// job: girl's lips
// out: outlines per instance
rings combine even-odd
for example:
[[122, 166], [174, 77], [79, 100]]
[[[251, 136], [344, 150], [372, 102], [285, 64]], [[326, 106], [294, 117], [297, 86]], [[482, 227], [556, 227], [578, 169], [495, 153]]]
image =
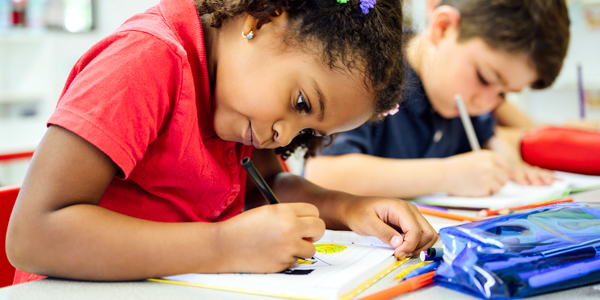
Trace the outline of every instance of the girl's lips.
[[255, 147], [253, 148], [260, 149], [260, 143], [255, 137], [252, 130], [251, 123], [250, 123], [248, 127], [247, 131], [244, 138], [244, 144], [248, 146], [249, 146], [251, 145]]

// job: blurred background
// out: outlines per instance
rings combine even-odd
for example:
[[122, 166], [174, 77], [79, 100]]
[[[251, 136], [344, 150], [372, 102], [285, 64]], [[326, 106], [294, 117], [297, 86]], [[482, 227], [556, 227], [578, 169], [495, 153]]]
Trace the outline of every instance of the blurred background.
[[[45, 132], [45, 123], [53, 111], [65, 81], [72, 67], [80, 56], [95, 43], [116, 29], [131, 16], [144, 11], [151, 6], [157, 4], [160, 0], [0, 0], [0, 158], [5, 154], [34, 151]], [[524, 111], [536, 122], [551, 124], [560, 124], [579, 119], [580, 106], [578, 93], [577, 66], [581, 64], [585, 98], [586, 118], [600, 123], [600, 0], [569, 0], [572, 37], [569, 52], [562, 71], [556, 83], [550, 89], [543, 91], [526, 90], [518, 94], [511, 94], [508, 99]], [[22, 183], [29, 163], [29, 158], [0, 160], [0, 186]], [[417, 32], [427, 26], [425, 7], [426, 0], [405, 0], [405, 11]], [[300, 173], [302, 168], [301, 155], [296, 155], [287, 163], [293, 173]]]

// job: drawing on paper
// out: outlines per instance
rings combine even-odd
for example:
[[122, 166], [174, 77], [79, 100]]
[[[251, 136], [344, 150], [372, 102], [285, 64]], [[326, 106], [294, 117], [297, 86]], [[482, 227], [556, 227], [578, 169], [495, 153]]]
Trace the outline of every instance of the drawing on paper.
[[333, 244], [315, 244], [316, 252], [324, 254], [340, 253], [346, 250], [348, 246], [343, 245]]

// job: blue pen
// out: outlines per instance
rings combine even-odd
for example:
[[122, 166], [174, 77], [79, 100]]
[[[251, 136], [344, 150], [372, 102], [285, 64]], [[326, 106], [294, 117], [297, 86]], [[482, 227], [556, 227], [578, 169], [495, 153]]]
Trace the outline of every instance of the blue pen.
[[448, 209], [436, 206], [428, 205], [414, 202], [410, 202], [413, 203], [415, 206], [420, 207], [428, 208], [441, 211], [448, 211]]
[[437, 268], [441, 263], [441, 261], [432, 261], [432, 262], [425, 265], [421, 267], [411, 271], [403, 277], [403, 281], [413, 277], [417, 276], [436, 270]]

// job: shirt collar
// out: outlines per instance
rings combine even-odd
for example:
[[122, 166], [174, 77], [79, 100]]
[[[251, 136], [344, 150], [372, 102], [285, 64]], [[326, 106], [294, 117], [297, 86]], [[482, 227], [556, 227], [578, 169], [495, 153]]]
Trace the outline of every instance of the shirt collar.
[[405, 65], [405, 83], [402, 91], [403, 97], [404, 102], [399, 105], [403, 105], [415, 114], [420, 116], [424, 114], [433, 110], [425, 91], [420, 78], [416, 71], [412, 68], [408, 62]]

